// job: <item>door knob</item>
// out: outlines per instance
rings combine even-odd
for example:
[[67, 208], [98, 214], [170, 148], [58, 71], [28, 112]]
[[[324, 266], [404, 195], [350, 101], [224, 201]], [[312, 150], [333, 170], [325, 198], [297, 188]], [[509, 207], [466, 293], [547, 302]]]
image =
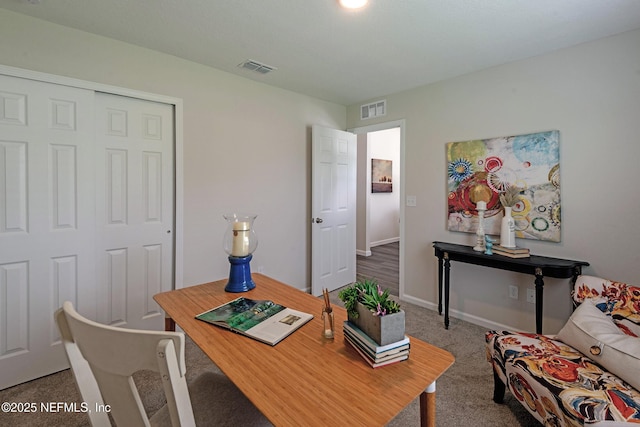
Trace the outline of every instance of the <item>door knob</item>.
[[315, 218], [314, 222], [319, 224], [323, 222], [323, 219], [321, 218]]

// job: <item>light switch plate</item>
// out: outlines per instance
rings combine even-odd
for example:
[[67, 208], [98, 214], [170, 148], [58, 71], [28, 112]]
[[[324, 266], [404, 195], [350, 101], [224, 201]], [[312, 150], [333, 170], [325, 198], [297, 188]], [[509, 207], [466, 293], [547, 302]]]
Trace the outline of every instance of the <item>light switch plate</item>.
[[416, 196], [412, 196], [408, 195], [410, 196], [406, 196], [406, 205], [409, 206], [415, 207], [417, 204]]

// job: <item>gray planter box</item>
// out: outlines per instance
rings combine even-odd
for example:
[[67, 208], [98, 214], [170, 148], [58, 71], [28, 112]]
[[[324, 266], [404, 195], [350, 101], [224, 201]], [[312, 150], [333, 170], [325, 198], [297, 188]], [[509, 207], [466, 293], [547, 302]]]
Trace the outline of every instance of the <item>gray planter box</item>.
[[376, 316], [363, 305], [359, 302], [356, 307], [359, 315], [357, 319], [349, 318], [349, 321], [353, 323], [377, 343], [381, 346], [387, 345], [404, 339], [405, 333], [405, 312], [401, 310], [400, 312], [381, 316]]

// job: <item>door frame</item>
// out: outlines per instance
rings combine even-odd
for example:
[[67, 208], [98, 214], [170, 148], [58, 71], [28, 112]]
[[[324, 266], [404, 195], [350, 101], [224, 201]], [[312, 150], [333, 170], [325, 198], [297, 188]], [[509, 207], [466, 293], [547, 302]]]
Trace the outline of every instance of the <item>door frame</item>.
[[174, 247], [173, 258], [174, 262], [173, 287], [177, 289], [184, 287], [183, 278], [184, 263], [183, 258], [184, 232], [183, 234], [184, 202], [183, 182], [184, 178], [183, 155], [183, 103], [182, 99], [125, 88], [88, 81], [8, 66], [0, 64], [0, 74], [43, 82], [118, 95], [172, 105], [174, 109], [174, 138], [175, 142], [174, 151]]
[[404, 299], [405, 291], [405, 214], [406, 201], [405, 179], [406, 173], [404, 168], [405, 162], [405, 145], [406, 123], [405, 119], [402, 119], [393, 121], [346, 129], [347, 131], [357, 134], [366, 134], [370, 132], [385, 130], [393, 128], [400, 128], [400, 219], [400, 232], [399, 255], [399, 297]]

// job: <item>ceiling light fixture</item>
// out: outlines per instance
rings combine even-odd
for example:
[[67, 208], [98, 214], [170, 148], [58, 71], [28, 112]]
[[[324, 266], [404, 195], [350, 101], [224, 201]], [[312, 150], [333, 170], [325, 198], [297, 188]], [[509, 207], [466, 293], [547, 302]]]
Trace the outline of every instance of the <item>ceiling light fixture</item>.
[[356, 9], [364, 7], [368, 2], [368, 0], [339, 0], [340, 5], [345, 8], [352, 9]]

